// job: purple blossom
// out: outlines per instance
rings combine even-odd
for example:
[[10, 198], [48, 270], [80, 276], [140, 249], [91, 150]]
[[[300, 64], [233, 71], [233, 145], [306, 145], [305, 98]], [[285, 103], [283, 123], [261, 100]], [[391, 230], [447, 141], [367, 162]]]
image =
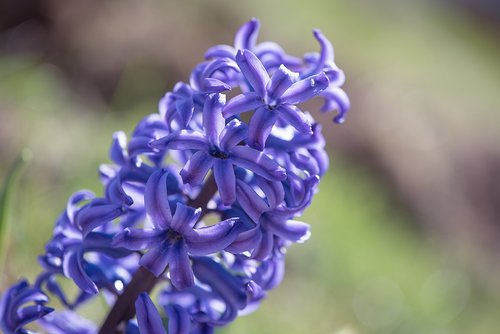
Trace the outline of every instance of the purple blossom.
[[[83, 189], [70, 197], [64, 211], [57, 219], [52, 236], [39, 259], [42, 271], [31, 288], [25, 280], [15, 284], [3, 294], [0, 303], [0, 327], [4, 333], [28, 333], [24, 326], [34, 321], [51, 333], [85, 334], [121, 331], [127, 334], [167, 333], [164, 322], [168, 321], [168, 333], [191, 334], [213, 333], [217, 327], [225, 326], [240, 316], [255, 311], [269, 292], [284, 280], [286, 250], [291, 244], [305, 241], [310, 235], [310, 225], [297, 219], [311, 203], [319, 182], [330, 165], [321, 128], [310, 113], [302, 111], [296, 106], [320, 95], [324, 100], [323, 111], [338, 110], [335, 122], [342, 123], [351, 104], [342, 87], [346, 76], [335, 64], [332, 45], [319, 30], [312, 31], [320, 46], [320, 52], [306, 54], [303, 59], [289, 55], [275, 42], [257, 42], [260, 22], [253, 18], [238, 30], [233, 45], [218, 45], [206, 51], [206, 60], [195, 66], [187, 83], [179, 83], [159, 101], [159, 112], [143, 117], [129, 137], [122, 131], [114, 133], [109, 152], [111, 163], [102, 165], [99, 170], [104, 192], [99, 197]], [[95, 323], [81, 317], [76, 310], [85, 303], [93, 303], [100, 293], [111, 309], [99, 329]], [[55, 297], [63, 307], [63, 311], [51, 313], [52, 309], [47, 307], [48, 295]], [[63, 280], [71, 280], [78, 288], [75, 298], [68, 296]], [[148, 294], [154, 287], [159, 293], [155, 303]], [[232, 89], [238, 92], [226, 103], [226, 93]], [[242, 113], [251, 112], [248, 123]]]
[[247, 146], [239, 144], [247, 138], [247, 128], [245, 124], [235, 119], [226, 124], [222, 114], [222, 108], [224, 104], [224, 96], [216, 94], [206, 101], [203, 112], [205, 133], [186, 130], [175, 132], [150, 144], [153, 148], [170, 149], [190, 149], [195, 151], [180, 173], [185, 183], [193, 185], [201, 184], [209, 170], [212, 169], [223, 205], [230, 205], [235, 201], [236, 197], [234, 165], [250, 170], [256, 174], [270, 180], [280, 181], [286, 178], [285, 170], [265, 154]]
[[113, 245], [132, 250], [143, 250], [148, 249], [147, 253], [141, 257], [140, 264], [148, 269], [156, 276], [160, 276], [169, 264], [172, 284], [179, 289], [193, 285], [193, 276], [189, 258], [190, 255], [206, 255], [220, 251], [229, 245], [236, 237], [241, 230], [236, 218], [227, 219], [213, 226], [198, 228], [194, 227], [201, 214], [201, 209], [194, 209], [182, 203], [177, 203], [175, 211], [172, 216], [167, 190], [167, 182], [168, 172], [160, 170], [152, 175], [148, 181], [145, 192], [145, 204], [148, 217], [153, 225], [152, 229], [126, 228], [115, 236]]
[[30, 333], [23, 326], [43, 317], [54, 310], [44, 305], [48, 302], [48, 297], [36, 287], [31, 287], [26, 280], [22, 280], [10, 288], [2, 295], [0, 302], [0, 328], [4, 334], [26, 334]]
[[223, 109], [223, 114], [225, 118], [247, 111], [255, 110], [249, 125], [249, 145], [260, 150], [264, 148], [266, 140], [278, 119], [282, 120], [285, 124], [289, 124], [302, 134], [311, 134], [311, 126], [304, 114], [294, 105], [310, 99], [329, 86], [329, 80], [324, 72], [299, 80], [299, 74], [291, 72], [282, 64], [271, 78], [264, 66], [254, 53], [248, 50], [242, 50], [236, 56], [236, 60], [245, 78], [250, 84], [252, 91], [241, 94], [231, 99]]

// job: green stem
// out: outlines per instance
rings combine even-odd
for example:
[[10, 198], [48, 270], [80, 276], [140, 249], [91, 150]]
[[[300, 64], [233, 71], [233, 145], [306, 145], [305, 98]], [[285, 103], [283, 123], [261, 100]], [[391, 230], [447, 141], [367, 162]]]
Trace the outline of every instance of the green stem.
[[[18, 181], [22, 172], [23, 168], [32, 158], [32, 153], [29, 149], [24, 148], [15, 160], [7, 174], [0, 190], [0, 272], [5, 273], [6, 259], [9, 245], [10, 235], [9, 212], [10, 203]], [[0, 275], [0, 285], [2, 284], [1, 280], [5, 279], [5, 275]]]

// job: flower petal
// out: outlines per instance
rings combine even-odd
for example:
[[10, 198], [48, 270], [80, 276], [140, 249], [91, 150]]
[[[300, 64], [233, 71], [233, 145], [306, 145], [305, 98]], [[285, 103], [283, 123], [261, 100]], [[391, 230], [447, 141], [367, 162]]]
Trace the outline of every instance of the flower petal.
[[242, 282], [230, 273], [221, 265], [208, 257], [198, 257], [193, 263], [193, 270], [197, 278], [203, 283], [207, 284], [231, 306], [237, 309], [241, 309], [245, 307], [247, 299], [245, 288]]
[[253, 49], [255, 46], [257, 38], [259, 31], [260, 23], [256, 18], [252, 18], [250, 21], [241, 26], [235, 36], [234, 45], [236, 49]]
[[171, 281], [173, 286], [180, 290], [192, 286], [194, 283], [193, 271], [192, 270], [191, 265], [184, 240], [179, 240], [172, 245], [169, 255], [169, 267]]
[[284, 195], [284, 190], [283, 186], [281, 182], [276, 182], [270, 181], [260, 177], [256, 177], [256, 181], [257, 185], [261, 188], [265, 195], [268, 201], [269, 207], [273, 208], [283, 202], [285, 194]]
[[184, 150], [188, 149], [201, 150], [208, 150], [209, 145], [207, 139], [200, 133], [195, 131], [189, 130], [181, 130], [172, 133], [164, 137], [154, 141], [150, 142], [150, 147], [158, 149], [169, 149]]
[[168, 199], [167, 186], [168, 170], [158, 170], [150, 176], [147, 182], [144, 195], [144, 199], [146, 211], [149, 218], [153, 225], [160, 229], [164, 229], [168, 227], [168, 223], [172, 220], [172, 216]]
[[247, 169], [271, 181], [281, 181], [286, 179], [286, 170], [275, 161], [262, 152], [260, 152], [252, 148], [243, 146], [235, 146], [231, 151], [231, 160], [233, 160], [234, 164], [242, 168]]
[[263, 261], [264, 260], [270, 257], [274, 246], [274, 234], [264, 229], [261, 229], [262, 234], [261, 235], [262, 237], [259, 244], [258, 245], [253, 251], [251, 255], [252, 258]]
[[232, 119], [224, 128], [220, 136], [220, 147], [222, 151], [229, 151], [233, 147], [246, 139], [248, 135], [248, 128], [246, 124], [242, 122], [237, 119]]
[[190, 316], [186, 309], [176, 304], [166, 305], [165, 309], [168, 319], [168, 333], [185, 334], [189, 334], [190, 328]]
[[179, 233], [184, 233], [189, 230], [195, 225], [199, 218], [201, 214], [201, 208], [194, 208], [186, 205], [182, 203], [178, 202], [176, 205], [176, 210], [174, 214], [173, 218], [169, 226], [175, 231]]
[[166, 334], [161, 317], [156, 307], [146, 292], [139, 293], [140, 294], [135, 302], [135, 306], [139, 328], [141, 334]]
[[265, 202], [252, 188], [250, 185], [238, 179], [237, 184], [237, 198], [238, 202], [241, 207], [250, 218], [257, 224], [261, 215], [265, 211], [269, 210], [269, 206]]
[[219, 135], [222, 131], [225, 125], [225, 121], [222, 115], [222, 108], [225, 103], [225, 95], [221, 94], [214, 94], [206, 100], [204, 105], [203, 112], [203, 124], [205, 132], [206, 137], [212, 146], [219, 146]]
[[278, 112], [275, 110], [271, 110], [266, 107], [260, 107], [255, 112], [250, 120], [249, 127], [249, 135], [248, 142], [249, 146], [259, 150], [263, 150], [265, 146], [265, 143], [272, 129], [278, 118]]
[[158, 278], [165, 270], [169, 261], [169, 254], [171, 250], [171, 245], [167, 241], [163, 241], [162, 243], [151, 249], [145, 254], [140, 258], [139, 264], [141, 265], [150, 271]]
[[96, 285], [89, 277], [86, 273], [83, 267], [83, 255], [81, 250], [71, 250], [66, 253], [63, 260], [63, 268], [65, 276], [71, 278], [79, 288], [87, 293], [91, 294], [95, 294], [99, 291]]
[[287, 220], [277, 219], [271, 215], [264, 213], [261, 219], [262, 225], [271, 232], [276, 235], [283, 239], [294, 242], [304, 241], [308, 239], [310, 235], [310, 226], [303, 222], [292, 220]]
[[260, 97], [264, 98], [266, 95], [266, 85], [270, 79], [268, 74], [266, 70], [260, 60], [249, 50], [245, 49], [246, 50], [239, 50], [236, 56], [236, 61], [242, 73], [254, 90]]
[[217, 45], [208, 49], [204, 55], [205, 59], [216, 58], [234, 58], [236, 53], [236, 49], [228, 45]]
[[225, 248], [226, 251], [237, 254], [254, 249], [261, 241], [262, 235], [260, 226], [257, 226], [249, 230], [240, 233], [237, 237], [229, 246]]
[[267, 85], [268, 97], [269, 101], [274, 101], [280, 97], [292, 84], [298, 80], [299, 74], [291, 71], [284, 66], [285, 65], [280, 65], [278, 69], [275, 71]]
[[313, 134], [311, 125], [309, 120], [303, 112], [298, 108], [292, 105], [282, 104], [277, 109], [280, 118], [295, 128], [300, 133], [304, 135], [309, 135]]
[[194, 229], [185, 235], [186, 243], [190, 254], [197, 256], [204, 255], [208, 255], [222, 250], [232, 243], [241, 231], [243, 226], [239, 224], [236, 218], [232, 218], [220, 222], [214, 225], [206, 227]]
[[303, 102], [313, 97], [328, 87], [329, 83], [329, 80], [325, 73], [319, 73], [319, 74], [306, 78], [295, 83], [286, 91], [282, 95], [280, 99], [281, 103], [291, 104], [295, 104]]
[[256, 109], [260, 106], [264, 105], [264, 102], [262, 98], [258, 93], [254, 92], [245, 92], [247, 93], [240, 94], [230, 99], [227, 103], [223, 109], [223, 115], [226, 119], [232, 116], [248, 111]]
[[95, 228], [113, 220], [123, 215], [125, 211], [121, 205], [117, 204], [108, 204], [101, 199], [95, 199], [81, 209], [75, 216], [76, 225], [80, 227], [84, 236], [91, 232]]
[[113, 245], [116, 247], [122, 247], [131, 250], [144, 250], [148, 248], [152, 245], [156, 245], [165, 239], [166, 231], [157, 229], [147, 229], [125, 228], [122, 232], [118, 233], [113, 239]]
[[205, 151], [198, 151], [192, 155], [183, 168], [180, 172], [180, 176], [181, 176], [184, 183], [189, 184], [194, 186], [202, 184], [206, 175], [212, 166], [214, 159]]
[[215, 179], [221, 199], [223, 205], [227, 206], [232, 204], [236, 199], [235, 179], [235, 175], [232, 161], [228, 159], [213, 159], [213, 170]]

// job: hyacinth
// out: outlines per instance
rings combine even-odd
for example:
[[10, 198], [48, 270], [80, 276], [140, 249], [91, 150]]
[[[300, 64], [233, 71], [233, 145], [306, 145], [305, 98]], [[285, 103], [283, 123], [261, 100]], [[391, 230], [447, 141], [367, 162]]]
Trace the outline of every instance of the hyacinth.
[[[313, 98], [323, 99], [323, 111], [337, 110], [336, 123], [342, 123], [349, 108], [349, 100], [341, 87], [345, 78], [343, 72], [335, 65], [332, 45], [318, 29], [313, 32], [321, 51], [300, 58], [289, 55], [275, 42], [257, 43], [259, 21], [253, 19], [239, 28], [233, 45], [218, 45], [205, 52], [206, 60], [194, 67], [188, 83], [180, 82], [159, 101], [159, 113], [146, 116], [137, 126], [129, 138], [121, 131], [114, 134], [110, 150], [111, 163], [100, 167], [100, 177], [105, 189], [100, 197], [84, 189], [73, 194], [56, 222], [52, 237], [39, 259], [42, 271], [31, 287], [24, 279], [2, 294], [0, 306], [0, 326], [4, 333], [28, 333], [28, 329], [57, 333], [209, 333], [258, 308], [268, 291], [278, 286], [284, 277], [286, 248], [309, 237], [309, 225], [297, 219], [310, 204], [321, 178], [329, 166], [320, 126], [309, 113], [301, 110], [301, 104]], [[80, 306], [93, 300], [100, 293], [109, 305], [109, 314], [99, 324], [84, 318], [77, 312]], [[61, 283], [63, 279], [71, 279], [80, 291], [70, 298]], [[64, 308], [56, 311], [46, 306], [50, 297], [57, 299]]]

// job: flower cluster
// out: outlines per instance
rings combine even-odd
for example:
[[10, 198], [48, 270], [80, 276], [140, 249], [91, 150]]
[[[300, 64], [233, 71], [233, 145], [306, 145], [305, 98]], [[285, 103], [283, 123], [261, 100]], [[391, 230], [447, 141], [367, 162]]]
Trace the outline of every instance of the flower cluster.
[[[305, 241], [310, 233], [308, 224], [295, 220], [311, 202], [320, 179], [329, 166], [320, 125], [298, 106], [316, 96], [324, 100], [323, 111], [338, 110], [335, 122], [342, 123], [350, 102], [342, 89], [345, 74], [335, 65], [332, 45], [318, 29], [313, 32], [320, 46], [320, 52], [307, 54], [302, 59], [288, 55], [280, 46], [272, 42], [256, 43], [260, 23], [254, 19], [240, 27], [233, 46], [221, 45], [210, 48], [205, 55], [206, 60], [195, 67], [188, 83], [179, 83], [160, 100], [159, 113], [147, 116], [139, 123], [128, 140], [123, 132], [115, 133], [110, 150], [111, 163], [100, 167], [100, 176], [105, 189], [100, 197], [88, 191], [80, 191], [71, 196], [64, 211], [57, 220], [52, 237], [39, 259], [43, 270], [32, 286], [22, 280], [3, 294], [0, 306], [0, 328], [5, 333], [28, 333], [24, 326], [33, 321], [51, 333], [77, 334], [118, 331], [124, 333], [166, 333], [165, 317], [169, 333], [212, 333], [215, 327], [227, 325], [238, 316], [254, 310], [269, 290], [277, 286], [283, 278], [286, 248], [292, 243]], [[111, 310], [100, 331], [97, 325], [77, 314], [76, 309], [99, 294], [103, 294]], [[72, 280], [80, 290], [77, 296], [70, 299], [60, 280], [65, 277]], [[49, 294], [65, 306], [65, 311], [54, 311], [46, 306]], [[156, 304], [148, 294], [154, 286]]]

